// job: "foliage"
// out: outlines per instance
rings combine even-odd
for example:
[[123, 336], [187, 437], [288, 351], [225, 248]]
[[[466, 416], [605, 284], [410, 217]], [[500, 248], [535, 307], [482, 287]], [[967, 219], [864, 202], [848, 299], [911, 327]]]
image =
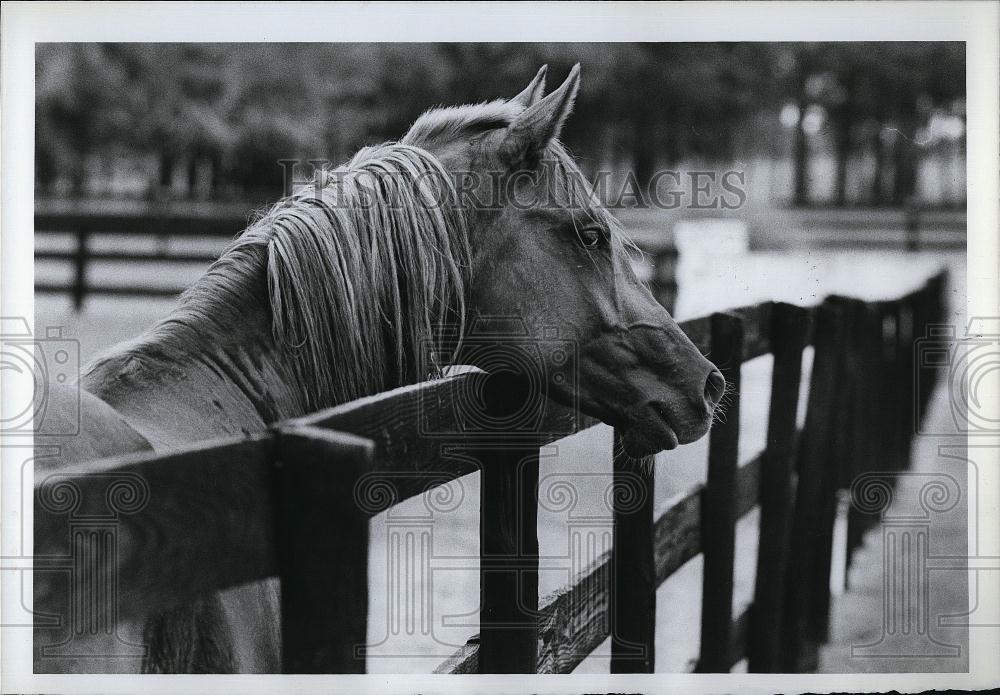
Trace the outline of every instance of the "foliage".
[[[198, 165], [210, 169], [212, 195], [280, 186], [282, 171], [277, 160], [295, 158], [340, 161], [360, 146], [399, 137], [418, 114], [430, 106], [483, 100], [517, 94], [542, 63], [549, 63], [551, 80], [561, 79], [573, 63], [582, 62], [584, 78], [577, 111], [564, 132], [568, 144], [589, 169], [606, 162], [631, 166], [641, 182], [658, 166], [691, 160], [716, 161], [754, 154], [780, 155], [778, 114], [790, 103], [803, 115], [808, 107], [823, 109], [843, 176], [851, 154], [869, 150], [893, 176], [891, 189], [880, 171], [873, 186], [873, 201], [898, 200], [913, 191], [906, 175], [921, 154], [910, 144], [933, 112], [944, 110], [964, 117], [964, 47], [957, 43], [896, 43], [778, 44], [753, 43], [545, 44], [39, 44], [36, 55], [36, 140], [39, 184], [45, 186], [61, 175], [81, 183], [88, 155], [152, 156], [161, 166], [155, 181], [166, 186], [185, 165], [193, 182]], [[795, 162], [804, 180], [808, 149], [800, 117]], [[804, 182], [800, 202], [809, 202]]]

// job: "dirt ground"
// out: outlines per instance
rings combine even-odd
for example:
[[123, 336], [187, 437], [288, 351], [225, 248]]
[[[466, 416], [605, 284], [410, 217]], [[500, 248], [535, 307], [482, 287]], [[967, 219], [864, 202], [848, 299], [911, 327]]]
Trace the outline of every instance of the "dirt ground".
[[[373, 520], [370, 552], [369, 673], [428, 673], [478, 630], [478, 476], [468, 476], [450, 484], [451, 503], [429, 507], [427, 498], [416, 498]], [[677, 318], [683, 319], [768, 298], [812, 305], [831, 293], [890, 298], [910, 291], [942, 264], [964, 277], [964, 253], [921, 252], [909, 255], [888, 250], [808, 250], [756, 252], [721, 258], [692, 254], [682, 260]], [[829, 672], [914, 670], [962, 670], [967, 666], [960, 628], [937, 626], [939, 617], [966, 612], [965, 584], [959, 571], [941, 569], [932, 574], [929, 635], [943, 644], [961, 646], [960, 656], [908, 658], [880, 658], [876, 648], [859, 657], [850, 647], [878, 642], [883, 611], [881, 531], [876, 527], [854, 559], [849, 591], [835, 600], [831, 642], [822, 654], [822, 670]], [[600, 495], [610, 480], [611, 429], [602, 426], [558, 442], [542, 461], [541, 480], [546, 484], [569, 483], [580, 498], [573, 513], [554, 505], [540, 509], [538, 530], [543, 561], [539, 579], [542, 596], [562, 586], [573, 572], [603, 550], [610, 541], [610, 515]], [[170, 310], [170, 301], [90, 298], [82, 313], [74, 313], [65, 297], [37, 297], [36, 328], [44, 335], [44, 326], [63, 326], [63, 336], [79, 340], [83, 363], [113, 344], [134, 336]], [[658, 590], [657, 671], [684, 672], [698, 652], [701, 596], [701, 557], [694, 558]], [[763, 446], [770, 376], [770, 358], [760, 358], [744, 366], [741, 399], [741, 461], [747, 461]], [[662, 501], [705, 478], [705, 440], [658, 457], [656, 499]], [[755, 566], [757, 513], [750, 513], [738, 526], [734, 615], [752, 597]], [[964, 506], [960, 504], [943, 516], [934, 516], [931, 532], [931, 552], [964, 553]], [[918, 472], [950, 472], [962, 480], [960, 466], [936, 455], [936, 440], [918, 441]], [[608, 672], [607, 642], [579, 667], [577, 672]], [[589, 524], [593, 545], [571, 552], [569, 527]], [[939, 404], [936, 417], [947, 417], [946, 409]], [[964, 286], [953, 290], [964, 303]], [[899, 494], [900, 503], [913, 494]], [[392, 587], [410, 586], [402, 593]]]

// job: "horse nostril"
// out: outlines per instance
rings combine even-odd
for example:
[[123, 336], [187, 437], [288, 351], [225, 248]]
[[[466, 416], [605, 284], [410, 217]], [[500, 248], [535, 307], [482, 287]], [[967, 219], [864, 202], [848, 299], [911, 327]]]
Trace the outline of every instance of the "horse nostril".
[[708, 376], [705, 387], [705, 399], [713, 409], [718, 404], [725, 392], [726, 384], [725, 379], [719, 370], [713, 370]]

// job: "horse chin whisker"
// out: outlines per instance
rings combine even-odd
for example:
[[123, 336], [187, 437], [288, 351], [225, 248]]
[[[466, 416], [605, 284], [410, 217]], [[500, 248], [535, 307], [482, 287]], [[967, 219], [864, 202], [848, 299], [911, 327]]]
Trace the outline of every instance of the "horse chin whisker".
[[613, 447], [613, 456], [616, 458], [623, 457], [631, 461], [631, 457], [627, 453], [625, 449], [623, 441], [622, 442], [620, 438], [616, 438]]
[[712, 413], [712, 423], [727, 424], [727, 411], [734, 402], [734, 398], [738, 395], [735, 389], [729, 389], [728, 386]]

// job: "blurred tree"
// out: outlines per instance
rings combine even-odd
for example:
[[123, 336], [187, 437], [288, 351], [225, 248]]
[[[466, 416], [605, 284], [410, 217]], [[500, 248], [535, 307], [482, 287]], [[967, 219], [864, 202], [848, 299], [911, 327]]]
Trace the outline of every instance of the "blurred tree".
[[83, 192], [85, 165], [88, 154], [126, 143], [121, 134], [127, 133], [132, 122], [132, 111], [128, 94], [123, 94], [120, 86], [128, 79], [120, 65], [116, 64], [101, 44], [72, 43], [68, 44], [38, 44], [36, 66], [36, 141], [39, 145], [42, 174], [53, 178], [57, 172], [65, 172], [76, 195]]
[[[901, 205], [916, 193], [918, 166], [925, 147], [918, 139], [918, 133], [925, 128], [934, 109], [945, 108], [964, 95], [964, 47], [957, 43], [852, 43], [792, 44], [797, 59], [805, 65], [806, 85], [811, 84], [799, 106], [819, 105], [829, 118], [836, 169], [833, 201], [840, 206], [847, 203], [846, 191], [849, 159], [859, 147], [866, 146], [874, 153], [875, 166], [868, 198], [871, 203]], [[805, 162], [796, 156], [797, 182], [804, 180]], [[808, 198], [796, 183], [796, 204], [808, 204]], [[887, 183], [889, 166], [891, 170], [891, 188]]]
[[483, 101], [517, 94], [543, 62], [550, 65], [550, 88], [580, 61], [585, 75], [575, 114], [564, 129], [564, 138], [591, 173], [604, 162], [629, 169], [642, 187], [660, 166], [689, 162], [726, 162], [757, 148], [770, 159], [782, 156], [778, 114], [797, 113], [791, 133], [792, 201], [810, 205], [810, 151], [827, 142], [835, 162], [833, 202], [847, 205], [851, 158], [867, 152], [875, 161], [869, 196], [870, 202], [900, 204], [914, 192], [922, 148], [916, 139], [934, 113], [952, 109], [964, 96], [964, 47], [957, 43], [792, 43], [507, 44], [489, 43], [399, 44], [39, 44], [36, 55], [36, 136], [38, 184], [44, 188], [60, 177], [71, 179], [74, 192], [82, 195], [87, 162], [95, 156], [154, 157], [159, 164], [151, 188], [161, 191], [179, 180], [193, 194], [207, 175], [211, 195], [280, 195], [283, 158], [342, 160], [363, 145], [399, 137], [419, 113], [433, 105]]

